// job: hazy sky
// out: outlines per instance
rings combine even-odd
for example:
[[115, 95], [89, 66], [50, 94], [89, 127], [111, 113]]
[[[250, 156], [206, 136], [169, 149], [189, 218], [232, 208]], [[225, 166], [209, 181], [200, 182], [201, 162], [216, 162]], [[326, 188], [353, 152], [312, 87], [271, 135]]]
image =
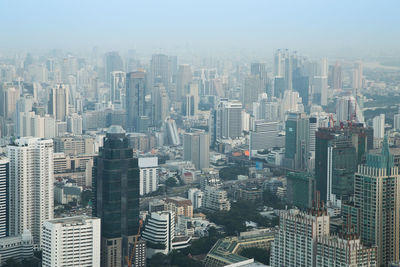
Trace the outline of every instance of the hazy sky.
[[75, 49], [90, 49], [95, 45], [105, 49], [125, 49], [129, 48], [155, 50], [201, 49], [205, 51], [216, 51], [233, 49], [251, 51], [270, 51], [279, 47], [298, 49], [311, 53], [367, 53], [375, 54], [379, 53], [394, 54], [400, 51], [400, 1], [379, 1], [357, 0], [335, 1], [322, 0], [308, 1], [294, 0], [290, 1], [246, 0], [204, 0], [200, 1], [184, 0], [125, 0], [45, 0], [0, 0], [0, 49], [5, 51], [46, 49], [50, 48]]

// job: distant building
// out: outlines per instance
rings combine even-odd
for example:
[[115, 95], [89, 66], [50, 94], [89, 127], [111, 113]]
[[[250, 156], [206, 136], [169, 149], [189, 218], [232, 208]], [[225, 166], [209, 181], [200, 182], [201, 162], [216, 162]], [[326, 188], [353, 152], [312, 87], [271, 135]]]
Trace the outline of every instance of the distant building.
[[238, 101], [230, 101], [224, 100], [219, 103], [216, 113], [216, 139], [235, 138], [242, 136], [242, 104]]
[[42, 267], [49, 267], [74, 266], [100, 266], [100, 238], [100, 218], [92, 218], [84, 216], [78, 217], [70, 217], [51, 220], [46, 221], [43, 225], [43, 235], [42, 248], [43, 252], [42, 261]]
[[184, 151], [184, 160], [191, 161], [195, 165], [196, 169], [203, 169], [209, 167], [209, 137], [207, 132], [201, 131], [194, 131], [192, 132], [188, 132], [184, 134], [184, 145], [183, 143]]
[[175, 215], [178, 216], [182, 216], [189, 217], [189, 218], [193, 217], [193, 207], [192, 202], [191, 200], [180, 197], [169, 197], [165, 199], [167, 206], [168, 211], [169, 210], [174, 211]]
[[204, 194], [200, 189], [194, 188], [190, 188], [188, 191], [188, 199], [191, 200], [191, 201], [193, 205], [193, 209], [197, 209], [202, 207], [203, 200], [204, 196]]
[[304, 209], [311, 208], [315, 189], [315, 181], [312, 175], [305, 173], [300, 173], [290, 172], [286, 175], [287, 183], [287, 201], [293, 205], [299, 208]]
[[373, 122], [373, 128], [374, 138], [379, 139], [383, 139], [383, 138], [385, 134], [385, 114], [381, 114], [378, 116], [374, 117]]
[[206, 209], [217, 211], [229, 211], [230, 209], [230, 202], [227, 196], [227, 192], [224, 190], [211, 186], [205, 186], [204, 196], [202, 204], [202, 207]]
[[0, 212], [0, 238], [6, 237], [9, 233], [9, 214], [10, 210], [9, 199], [10, 194], [8, 185], [10, 177], [9, 174], [10, 170], [9, 169], [9, 159], [5, 157], [0, 156]]
[[149, 157], [147, 158], [139, 158], [138, 160], [138, 164], [140, 172], [140, 178], [139, 187], [140, 185], [139, 191], [141, 196], [153, 192], [157, 191], [158, 187], [158, 158], [156, 157]]

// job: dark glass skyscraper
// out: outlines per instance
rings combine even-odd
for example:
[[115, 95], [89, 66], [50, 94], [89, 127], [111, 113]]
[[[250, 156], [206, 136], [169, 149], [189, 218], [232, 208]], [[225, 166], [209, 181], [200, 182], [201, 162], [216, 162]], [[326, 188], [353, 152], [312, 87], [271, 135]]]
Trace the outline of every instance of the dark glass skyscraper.
[[140, 129], [141, 120], [145, 119], [146, 108], [145, 104], [146, 86], [145, 76], [145, 72], [141, 71], [133, 72], [127, 74], [126, 81], [126, 100], [127, 122], [127, 127], [129, 131], [134, 131], [138, 132], [141, 131], [145, 131], [148, 129]]
[[129, 255], [131, 245], [138, 230], [139, 222], [139, 175], [138, 160], [134, 158], [132, 149], [128, 147], [128, 140], [122, 127], [118, 126], [111, 126], [104, 140], [104, 145], [95, 161], [94, 167], [93, 186], [94, 199], [93, 204], [93, 215], [97, 217], [101, 218], [102, 254], [102, 266], [122, 266], [125, 256]]

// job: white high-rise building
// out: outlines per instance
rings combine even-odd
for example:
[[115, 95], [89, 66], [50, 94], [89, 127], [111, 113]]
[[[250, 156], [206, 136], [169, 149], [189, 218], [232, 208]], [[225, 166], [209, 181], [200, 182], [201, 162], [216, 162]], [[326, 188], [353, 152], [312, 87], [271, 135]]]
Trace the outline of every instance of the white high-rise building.
[[308, 213], [303, 213], [298, 210], [289, 210], [281, 212], [280, 217], [279, 230], [276, 232], [271, 251], [271, 267], [279, 267], [283, 266], [288, 267], [295, 267], [299, 266], [310, 267], [317, 267], [316, 262], [317, 239], [324, 236], [329, 236], [330, 218], [327, 213], [326, 210], [317, 208]]
[[156, 157], [148, 157], [144, 158], [140, 158], [138, 159], [138, 163], [140, 171], [140, 175], [139, 190], [141, 196], [156, 191], [158, 187], [157, 179], [158, 167], [158, 158]]
[[341, 122], [353, 121], [359, 123], [364, 123], [364, 118], [361, 110], [354, 97], [355, 96], [344, 96], [337, 100], [336, 109], [336, 116], [338, 123]]
[[385, 114], [381, 114], [378, 116], [374, 117], [373, 122], [373, 132], [374, 138], [381, 139], [384, 137], [385, 132], [384, 128], [385, 122]]
[[190, 199], [193, 205], [193, 209], [197, 209], [201, 207], [202, 207], [203, 195], [203, 193], [200, 189], [196, 188], [190, 188], [188, 191], [188, 199]]
[[54, 203], [53, 182], [54, 184], [53, 141], [36, 138], [21, 138], [16, 140], [14, 144], [7, 146], [7, 155], [10, 161], [9, 186], [9, 201], [10, 209], [9, 213], [10, 235], [17, 235], [22, 234], [25, 229], [30, 230], [34, 239], [36, 245], [40, 244], [42, 232], [42, 225], [44, 221], [53, 218]]
[[216, 123], [216, 135], [217, 139], [222, 138], [236, 138], [242, 136], [242, 104], [238, 101], [229, 101], [223, 100], [225, 101], [221, 101], [217, 110]]
[[83, 130], [83, 120], [82, 116], [76, 113], [70, 114], [72, 115], [67, 116], [67, 131], [75, 135], [81, 135]]
[[9, 179], [9, 162], [8, 158], [0, 156], [0, 238], [6, 237], [8, 232], [7, 213], [7, 209], [8, 187], [7, 183]]
[[114, 71], [110, 73], [110, 79], [111, 87], [110, 98], [112, 103], [115, 104], [124, 105], [125, 101], [126, 91], [126, 73], [121, 71]]
[[394, 117], [393, 124], [393, 128], [398, 131], [399, 129], [400, 131], [400, 114], [395, 114]]
[[168, 254], [172, 249], [172, 242], [175, 237], [175, 212], [171, 211], [161, 211], [157, 212], [152, 212], [147, 220], [145, 225], [145, 229], [142, 234], [142, 238], [147, 242], [147, 257], [150, 258], [155, 254], [158, 253]]
[[314, 76], [313, 83], [313, 103], [318, 104], [322, 106], [326, 106], [328, 103], [328, 77], [326, 76]]
[[101, 242], [100, 231], [100, 224], [101, 220], [98, 218], [93, 218], [85, 216], [80, 216], [76, 217], [71, 217], [49, 220], [44, 222], [43, 227], [42, 250], [43, 250], [42, 263], [42, 267], [58, 267], [67, 266], [71, 267], [86, 266], [100, 266], [100, 246]]
[[50, 90], [50, 96], [48, 110], [49, 114], [53, 115], [53, 116], [56, 120], [65, 121], [69, 113], [69, 88], [63, 85], [59, 85]]
[[304, 108], [302, 103], [302, 99], [299, 94], [299, 93], [295, 91], [290, 91], [288, 90], [284, 92], [284, 94], [283, 99], [281, 105], [281, 110], [280, 114], [282, 115], [281, 119], [284, 120], [284, 115], [289, 112], [303, 112]]

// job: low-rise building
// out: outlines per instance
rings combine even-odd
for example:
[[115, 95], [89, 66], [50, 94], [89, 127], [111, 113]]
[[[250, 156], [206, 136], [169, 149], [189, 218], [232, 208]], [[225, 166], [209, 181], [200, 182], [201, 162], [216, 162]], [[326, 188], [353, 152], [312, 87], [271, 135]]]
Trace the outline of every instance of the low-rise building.
[[33, 257], [33, 239], [31, 234], [29, 230], [25, 230], [22, 235], [8, 237], [0, 238], [0, 265], [2, 265], [9, 259], [13, 259], [19, 261], [19, 260], [28, 259]]

